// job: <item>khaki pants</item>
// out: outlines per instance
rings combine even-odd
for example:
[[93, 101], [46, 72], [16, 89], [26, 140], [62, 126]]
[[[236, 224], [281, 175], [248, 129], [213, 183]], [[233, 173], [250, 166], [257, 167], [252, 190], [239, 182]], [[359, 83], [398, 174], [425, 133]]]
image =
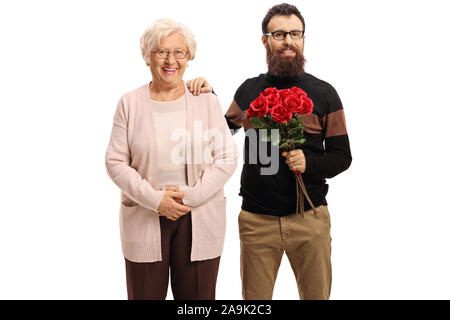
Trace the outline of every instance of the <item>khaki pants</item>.
[[286, 253], [296, 278], [300, 298], [307, 300], [329, 300], [332, 279], [331, 258], [330, 218], [327, 206], [321, 206], [316, 209], [318, 210], [318, 216], [315, 216], [312, 210], [305, 211], [304, 218], [300, 215], [293, 214], [288, 216], [282, 217], [251, 213], [242, 209], [239, 216], [239, 226], [241, 249], [241, 266], [242, 294], [244, 300], [267, 300], [272, 299], [273, 290], [278, 271], [284, 252]]

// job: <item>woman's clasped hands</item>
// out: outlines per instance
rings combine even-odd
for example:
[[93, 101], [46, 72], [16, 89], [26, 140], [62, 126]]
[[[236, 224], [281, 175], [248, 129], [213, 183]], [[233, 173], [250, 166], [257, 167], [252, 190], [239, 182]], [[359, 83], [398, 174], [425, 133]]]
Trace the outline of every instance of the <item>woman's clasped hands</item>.
[[185, 196], [183, 192], [180, 192], [178, 187], [166, 186], [162, 188], [165, 192], [163, 197], [159, 205], [158, 210], [160, 216], [164, 216], [168, 219], [174, 221], [178, 220], [181, 217], [185, 215], [191, 211], [192, 207], [184, 205], [182, 199]]

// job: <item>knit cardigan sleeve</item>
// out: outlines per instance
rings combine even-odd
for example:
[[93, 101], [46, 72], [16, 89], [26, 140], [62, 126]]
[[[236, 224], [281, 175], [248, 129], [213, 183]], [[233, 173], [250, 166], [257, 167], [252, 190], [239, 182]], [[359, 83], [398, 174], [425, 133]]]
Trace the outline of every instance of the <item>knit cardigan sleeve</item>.
[[145, 208], [156, 211], [164, 194], [164, 190], [158, 191], [153, 188], [148, 181], [141, 176], [134, 168], [130, 166], [131, 158], [128, 140], [128, 114], [126, 105], [122, 97], [117, 106], [113, 120], [112, 130], [109, 143], [105, 157], [105, 162], [108, 175], [126, 196]]
[[217, 97], [210, 95], [210, 102], [208, 107], [210, 128], [212, 133], [210, 140], [211, 146], [212, 163], [206, 166], [201, 176], [193, 186], [180, 186], [179, 190], [185, 193], [183, 203], [192, 207], [198, 207], [212, 199], [224, 186], [227, 181], [234, 172], [237, 166], [237, 162], [238, 154], [236, 145], [233, 139], [225, 119], [223, 116], [223, 112]]

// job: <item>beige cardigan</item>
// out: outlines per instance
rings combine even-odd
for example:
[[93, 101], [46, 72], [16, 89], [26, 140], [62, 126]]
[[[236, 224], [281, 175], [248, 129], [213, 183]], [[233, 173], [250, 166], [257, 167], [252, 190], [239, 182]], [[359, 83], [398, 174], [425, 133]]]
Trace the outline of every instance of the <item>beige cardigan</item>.
[[[149, 95], [148, 85], [144, 85], [122, 96], [118, 103], [114, 117], [111, 135], [105, 158], [107, 173], [121, 191], [120, 222], [120, 231], [123, 255], [129, 260], [136, 262], [153, 262], [162, 260], [159, 216], [157, 209], [164, 193], [164, 190], [155, 190], [157, 183], [157, 152], [171, 152], [157, 147], [151, 109], [152, 105]], [[217, 97], [212, 93], [193, 96], [185, 86], [187, 110], [186, 120], [187, 136], [187, 168], [188, 186], [179, 188], [185, 193], [184, 204], [192, 206], [192, 241], [191, 260], [205, 260], [220, 256], [223, 249], [226, 219], [226, 200], [223, 189], [224, 185], [236, 169], [238, 152], [224, 117], [223, 112]]]

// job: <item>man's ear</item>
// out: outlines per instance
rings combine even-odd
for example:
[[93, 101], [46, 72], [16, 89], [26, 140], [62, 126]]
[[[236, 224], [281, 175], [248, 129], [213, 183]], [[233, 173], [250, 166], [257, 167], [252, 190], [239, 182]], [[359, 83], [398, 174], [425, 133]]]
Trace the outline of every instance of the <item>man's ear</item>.
[[263, 34], [261, 39], [263, 44], [267, 51], [268, 48], [267, 37], [264, 35]]

